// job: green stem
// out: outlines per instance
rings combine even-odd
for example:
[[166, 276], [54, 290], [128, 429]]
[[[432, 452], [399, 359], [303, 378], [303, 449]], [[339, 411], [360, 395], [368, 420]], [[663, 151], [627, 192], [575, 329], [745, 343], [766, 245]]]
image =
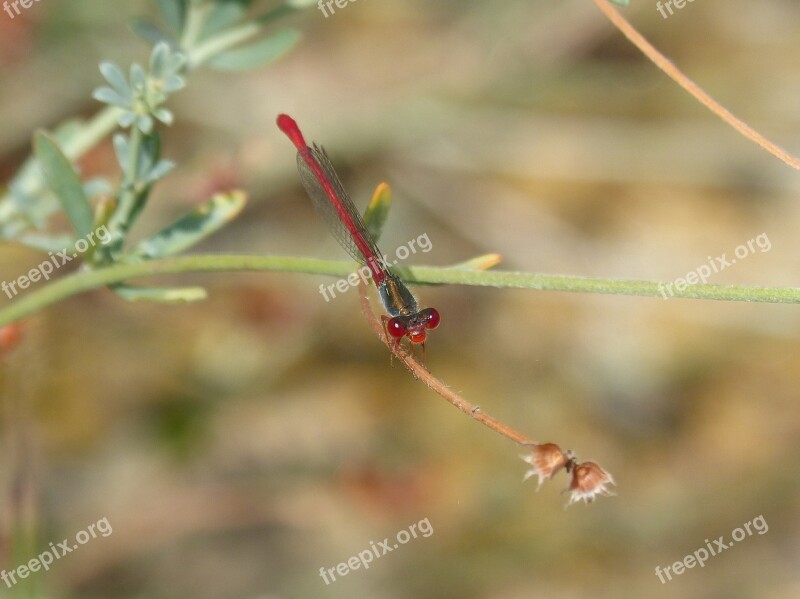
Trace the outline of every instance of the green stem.
[[240, 43], [258, 34], [262, 29], [258, 24], [251, 22], [231, 30], [225, 32], [199, 44], [196, 48], [191, 49], [188, 53], [187, 69], [196, 69], [215, 56]]
[[117, 207], [109, 221], [109, 229], [112, 235], [119, 233], [118, 245], [121, 246], [128, 231], [132, 224], [131, 219], [135, 207], [137, 194], [137, 177], [139, 169], [139, 161], [143, 139], [143, 132], [134, 124], [131, 129], [131, 133], [128, 142], [128, 159], [120, 186], [119, 203]]
[[69, 159], [74, 160], [80, 157], [96, 145], [99, 141], [103, 139], [118, 126], [118, 120], [123, 110], [114, 106], [108, 106], [97, 113], [83, 125], [82, 129], [66, 144], [62, 148], [65, 154]]
[[[0, 327], [34, 313], [49, 305], [86, 291], [145, 276], [194, 272], [241, 271], [265, 271], [316, 274], [344, 277], [353, 272], [353, 262], [320, 260], [311, 258], [237, 255], [190, 255], [128, 264], [120, 263], [101, 269], [78, 272], [14, 300], [0, 312]], [[425, 284], [449, 284], [580, 292], [657, 297], [663, 297], [661, 283], [649, 281], [619, 280], [562, 275], [498, 271], [470, 271], [456, 268], [428, 267], [413, 267], [401, 269], [408, 283]], [[800, 288], [784, 288], [714, 285], [692, 285], [681, 291], [674, 289], [674, 298], [684, 298], [776, 303], [800, 303]]]
[[185, 27], [180, 41], [180, 45], [184, 50], [188, 50], [192, 48], [199, 37], [211, 6], [203, 0], [190, 0], [190, 2]]
[[453, 284], [505, 288], [516, 288], [651, 297], [666, 299], [676, 298], [773, 303], [800, 303], [800, 288], [697, 284], [687, 286], [680, 292], [673, 283], [638, 280], [624, 280], [564, 275], [502, 271], [467, 271], [449, 268], [416, 267], [409, 269], [413, 276], [407, 278], [408, 282]]

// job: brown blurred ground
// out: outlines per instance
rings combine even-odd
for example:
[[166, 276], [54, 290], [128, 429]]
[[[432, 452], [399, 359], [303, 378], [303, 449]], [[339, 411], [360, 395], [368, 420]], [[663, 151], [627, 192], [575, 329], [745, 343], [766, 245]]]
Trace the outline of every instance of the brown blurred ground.
[[[16, 447], [1, 454], [4, 515], [14, 502], [13, 473], [25, 472], [36, 483], [26, 504], [38, 531], [36, 552], [106, 516], [115, 530], [36, 575], [44, 596], [72, 598], [525, 598], [622, 597], [787, 598], [800, 596], [800, 489], [795, 462], [800, 452], [800, 313], [796, 307], [447, 287], [418, 290], [444, 317], [427, 350], [430, 369], [486, 411], [544, 441], [555, 441], [605, 465], [617, 478], [619, 497], [563, 511], [563, 475], [537, 493], [514, 446], [450, 408], [390, 361], [360, 316], [355, 290], [327, 304], [316, 290], [324, 277], [272, 274], [181, 277], [209, 286], [211, 299], [188, 307], [124, 303], [105, 290], [77, 297], [29, 319], [25, 344], [5, 363], [2, 380], [3, 436]], [[197, 74], [171, 104], [178, 122], [166, 135], [166, 154], [180, 166], [159, 189], [138, 232], [151, 232], [221, 187], [243, 186], [252, 196], [245, 215], [202, 247], [201, 251], [345, 257], [317, 219], [297, 182], [291, 149], [273, 124], [278, 111], [294, 115], [312, 139], [325, 143], [354, 198], [363, 206], [376, 182], [387, 180], [396, 194], [383, 245], [391, 249], [425, 232], [434, 250], [415, 261], [444, 266], [485, 252], [500, 252], [508, 269], [671, 281], [766, 231], [773, 245], [714, 277], [711, 282], [797, 286], [800, 176], [724, 126], [663, 76], [612, 29], [589, 0], [481, 2], [370, 1], [351, 4], [327, 20], [314, 8], [292, 19], [307, 36], [295, 52], [271, 68], [242, 75]], [[653, 42], [733, 112], [796, 154], [800, 6], [789, 0], [695, 2], [664, 21], [652, 2], [635, 0], [625, 13]], [[27, 153], [31, 131], [97, 109], [88, 94], [100, 81], [96, 65], [103, 58], [127, 65], [148, 51], [125, 29], [126, 18], [152, 9], [149, 3], [41, 1], [12, 22], [0, 12], [0, 172], [10, 174]], [[435, 531], [326, 587], [317, 573], [426, 517]], [[761, 514], [770, 527], [664, 585], [653, 573]], [[0, 251], [0, 273], [16, 276], [40, 261], [38, 254], [5, 244]], [[88, 172], [109, 172], [113, 164], [106, 146], [82, 161]]]

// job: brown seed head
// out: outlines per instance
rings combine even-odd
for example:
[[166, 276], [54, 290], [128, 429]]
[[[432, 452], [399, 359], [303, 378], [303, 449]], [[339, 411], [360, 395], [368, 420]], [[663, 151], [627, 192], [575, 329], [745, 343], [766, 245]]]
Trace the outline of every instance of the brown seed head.
[[544, 481], [552, 477], [567, 464], [569, 458], [561, 449], [559, 446], [553, 443], [532, 444], [530, 454], [521, 456], [521, 458], [533, 467], [525, 473], [524, 481], [534, 476], [538, 477], [538, 489]]

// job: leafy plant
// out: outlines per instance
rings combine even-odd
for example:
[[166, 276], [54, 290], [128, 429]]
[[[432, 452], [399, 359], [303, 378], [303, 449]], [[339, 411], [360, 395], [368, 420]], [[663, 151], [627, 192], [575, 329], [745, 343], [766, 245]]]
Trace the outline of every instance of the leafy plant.
[[[294, 29], [272, 30], [272, 23], [309, 3], [298, 1], [286, 1], [264, 14], [247, 16], [253, 0], [157, 0], [164, 28], [140, 18], [131, 25], [134, 32], [153, 45], [146, 68], [135, 62], [126, 71], [111, 62], [102, 62], [99, 69], [107, 84], [96, 89], [92, 97], [106, 106], [88, 122], [72, 120], [57, 126], [51, 134], [40, 130], [34, 135], [34, 152], [9, 184], [7, 194], [0, 199], [0, 237], [43, 251], [59, 251], [104, 226], [114, 241], [84, 255], [86, 265], [92, 269], [174, 255], [189, 248], [220, 229], [240, 213], [247, 199], [241, 190], [217, 195], [190, 213], [129, 249], [126, 240], [149, 200], [153, 187], [171, 172], [175, 165], [161, 156], [161, 130], [176, 120], [167, 104], [171, 96], [185, 87], [191, 72], [202, 66], [223, 70], [250, 69], [272, 63], [294, 47], [300, 36]], [[110, 134], [122, 175], [116, 188], [106, 179], [82, 181], [74, 161]], [[206, 296], [201, 288], [135, 288], [115, 281], [111, 288], [124, 299], [146, 299], [162, 301], [196, 300]], [[50, 223], [59, 211], [64, 211], [73, 228], [71, 234], [50, 231]]]
[[[44, 251], [59, 251], [102, 225], [113, 234], [113, 242], [84, 255], [88, 269], [29, 294], [0, 311], [0, 325], [9, 323], [60, 299], [86, 289], [108, 285], [124, 299], [195, 300], [206, 296], [201, 288], [136, 288], [125, 283], [130, 278], [159, 273], [219, 270], [263, 269], [343, 275], [350, 271], [351, 264], [300, 258], [238, 256], [176, 256], [220, 229], [240, 213], [247, 199], [242, 191], [218, 195], [134, 247], [127, 247], [128, 234], [145, 208], [154, 186], [175, 167], [161, 156], [161, 130], [176, 120], [167, 106], [170, 96], [185, 87], [195, 69], [242, 70], [272, 63], [296, 45], [300, 35], [293, 28], [273, 29], [274, 24], [298, 9], [314, 4], [311, 0], [285, 0], [265, 13], [253, 14], [257, 3], [252, 0], [156, 0], [161, 24], [138, 18], [131, 25], [133, 31], [153, 46], [146, 69], [135, 62], [126, 71], [110, 62], [101, 62], [100, 71], [107, 83], [92, 94], [106, 106], [88, 121], [71, 120], [58, 125], [51, 133], [36, 132], [33, 153], [11, 180], [6, 193], [0, 200], [0, 238]], [[484, 271], [500, 261], [495, 254], [444, 268], [418, 267], [404, 270], [411, 282], [494, 286], [656, 296], [660, 294], [657, 282], [613, 280], [562, 275]], [[607, 0], [594, 0], [607, 17], [658, 66], [725, 120], [789, 164], [797, 162], [719, 107], [641, 37]], [[674, 293], [674, 297], [769, 302], [800, 302], [800, 289], [737, 286], [693, 285]], [[81, 180], [73, 162], [111, 134], [122, 177], [116, 188], [106, 179]], [[74, 230], [68, 234], [51, 231], [50, 225], [58, 211], [66, 214]], [[388, 210], [388, 202], [377, 215], [382, 223]]]

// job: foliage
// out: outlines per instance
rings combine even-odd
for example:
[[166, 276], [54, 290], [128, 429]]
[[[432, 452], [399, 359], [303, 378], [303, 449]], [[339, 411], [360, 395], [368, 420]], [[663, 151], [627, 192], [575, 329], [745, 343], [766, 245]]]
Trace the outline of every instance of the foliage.
[[[106, 106], [90, 121], [70, 120], [56, 127], [53, 132], [37, 131], [34, 137], [34, 152], [8, 184], [8, 192], [0, 201], [0, 237], [43, 251], [59, 251], [104, 225], [114, 241], [84, 256], [87, 267], [96, 268], [164, 257], [189, 249], [233, 220], [243, 209], [247, 198], [240, 190], [216, 196], [131, 249], [126, 243], [129, 234], [145, 208], [155, 186], [170, 173], [175, 164], [161, 157], [161, 129], [173, 124], [176, 118], [167, 105], [171, 96], [186, 86], [192, 70], [204, 65], [221, 70], [245, 70], [271, 64], [296, 45], [300, 35], [293, 29], [272, 30], [272, 23], [303, 6], [304, 2], [285, 2], [263, 14], [250, 15], [255, 3], [250, 0], [160, 0], [156, 1], [163, 27], [141, 18], [132, 23], [132, 31], [153, 45], [146, 68], [135, 62], [126, 70], [108, 61], [100, 62], [100, 71], [107, 84], [97, 88], [92, 96]], [[83, 181], [75, 162], [81, 155], [104, 140], [110, 134], [121, 173], [117, 186], [108, 178]], [[165, 301], [192, 300], [206, 297], [202, 289], [145, 289], [114, 284], [115, 291], [125, 299], [145, 299]], [[69, 235], [50, 229], [59, 212], [66, 214], [73, 230]]]

